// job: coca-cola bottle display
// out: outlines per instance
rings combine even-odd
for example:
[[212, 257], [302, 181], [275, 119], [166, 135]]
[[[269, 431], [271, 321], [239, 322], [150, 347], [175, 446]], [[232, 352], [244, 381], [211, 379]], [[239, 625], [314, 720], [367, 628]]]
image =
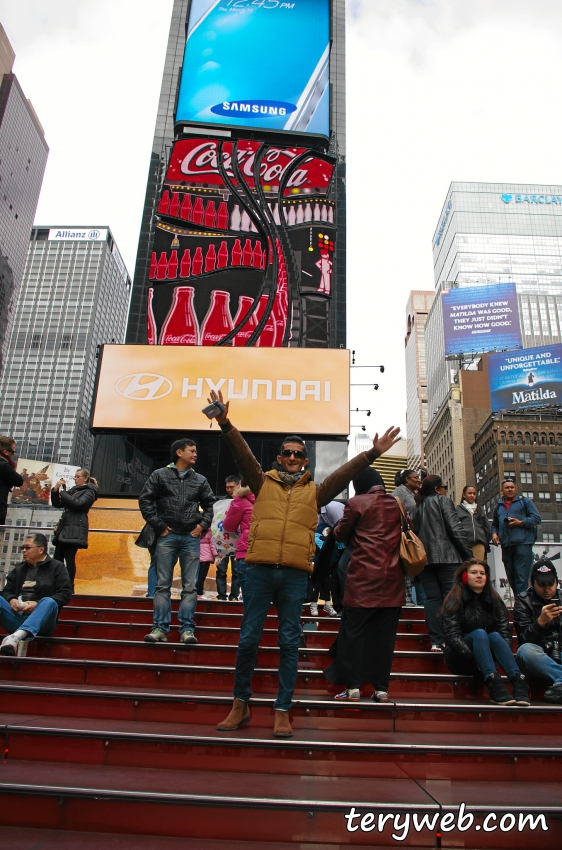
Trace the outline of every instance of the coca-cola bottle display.
[[255, 268], [261, 268], [262, 264], [262, 252], [260, 242], [256, 241], [252, 254], [252, 266]]
[[205, 226], [211, 228], [215, 228], [216, 217], [216, 213], [215, 204], [213, 200], [209, 200], [206, 206], [205, 211]]
[[181, 208], [180, 214], [181, 218], [188, 221], [191, 220], [192, 212], [192, 206], [191, 197], [188, 192], [184, 196]]
[[[235, 347], [240, 347], [244, 346], [257, 327], [257, 317], [254, 310], [247, 320], [242, 329], [238, 332], [234, 338], [233, 343]], [[246, 315], [251, 308], [254, 299], [248, 296], [240, 296], [239, 301], [239, 305], [237, 313], [233, 323], [234, 328]]]
[[197, 224], [202, 224], [204, 217], [204, 209], [202, 200], [200, 196], [198, 196], [193, 206], [192, 213], [192, 221]]
[[[275, 347], [276, 329], [272, 313], [271, 312], [255, 346], [264, 347]], [[256, 312], [257, 314], [257, 322], [259, 323], [267, 309], [269, 299], [269, 295], [262, 295]]]
[[288, 281], [285, 261], [279, 240], [276, 240], [276, 251], [278, 259], [277, 291], [276, 293], [272, 313], [276, 333], [275, 340], [275, 347], [281, 347], [283, 343], [288, 315]]
[[216, 256], [215, 247], [213, 243], [211, 243], [207, 251], [205, 258], [205, 264], [204, 268], [205, 272], [210, 272], [215, 270], [216, 260]]
[[180, 265], [180, 278], [188, 278], [190, 275], [191, 259], [190, 250], [186, 249], [183, 254]]
[[156, 252], [151, 252], [151, 259], [149, 273], [149, 279], [151, 280], [156, 278], [157, 261]]
[[228, 260], [229, 256], [228, 249], [226, 241], [222, 241], [218, 252], [217, 259], [217, 268], [225, 268], [228, 264]]
[[199, 330], [193, 303], [194, 293], [194, 288], [190, 286], [179, 286], [174, 289], [172, 305], [162, 328], [159, 341], [161, 345], [197, 345], [199, 341]]
[[212, 290], [211, 295], [211, 303], [202, 325], [201, 332], [201, 345], [214, 345], [221, 341], [233, 328], [232, 320], [229, 309], [230, 293], [219, 290]]
[[171, 280], [176, 279], [178, 275], [178, 271], [179, 263], [177, 251], [173, 250], [171, 254], [167, 269], [167, 278]]
[[243, 250], [242, 255], [242, 262], [244, 266], [252, 266], [252, 244], [250, 239], [246, 239]]
[[158, 207], [158, 213], [164, 214], [168, 214], [170, 203], [170, 195], [168, 190], [165, 190], [162, 195]]
[[157, 344], [157, 330], [154, 316], [153, 307], [154, 288], [149, 288], [148, 293], [147, 316], [147, 338], [149, 346]]
[[233, 210], [231, 217], [230, 228], [232, 230], [239, 231], [241, 228], [241, 217], [239, 205], [235, 204]]
[[164, 280], [166, 278], [167, 266], [167, 256], [166, 252], [161, 252], [160, 257], [157, 264], [156, 275], [156, 279], [160, 280]]
[[174, 192], [171, 198], [169, 210], [169, 215], [175, 217], [179, 217], [180, 206], [180, 202], [179, 193]]
[[223, 201], [220, 205], [217, 215], [217, 227], [221, 229], [226, 229], [228, 226], [228, 208], [226, 202]]
[[242, 263], [242, 251], [240, 239], [236, 239], [232, 250], [231, 257], [231, 264], [234, 266], [240, 266]]
[[192, 275], [201, 275], [203, 268], [203, 255], [201, 246], [197, 246], [192, 263]]

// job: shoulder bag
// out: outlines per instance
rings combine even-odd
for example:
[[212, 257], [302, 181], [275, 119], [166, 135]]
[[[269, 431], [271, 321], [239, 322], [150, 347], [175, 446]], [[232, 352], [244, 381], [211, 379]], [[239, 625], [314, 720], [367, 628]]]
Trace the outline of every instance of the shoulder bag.
[[404, 575], [407, 577], [412, 578], [421, 573], [427, 562], [427, 556], [423, 544], [410, 528], [406, 516], [403, 504], [399, 498], [395, 497], [399, 507], [401, 522], [401, 535], [399, 553], [400, 564]]

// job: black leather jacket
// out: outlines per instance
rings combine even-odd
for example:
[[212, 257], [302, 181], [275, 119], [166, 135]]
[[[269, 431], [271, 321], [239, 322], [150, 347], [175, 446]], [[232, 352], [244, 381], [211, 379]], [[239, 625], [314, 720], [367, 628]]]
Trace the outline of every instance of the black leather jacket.
[[8, 495], [13, 487], [21, 487], [24, 480], [4, 457], [0, 454], [0, 524], [4, 524], [6, 519]]
[[98, 489], [94, 484], [87, 483], [78, 487], [73, 487], [68, 491], [51, 489], [51, 496], [52, 506], [59, 508], [64, 508], [59, 527], [54, 537], [54, 542], [88, 549], [88, 512], [98, 497]]
[[[557, 635], [560, 642], [562, 623], [561, 618], [557, 617], [544, 627], [540, 626], [538, 622], [542, 609], [548, 603], [536, 594], [532, 586], [516, 597], [513, 618], [519, 645], [526, 643], [533, 643], [545, 648], [545, 643]], [[559, 600], [561, 594], [558, 593], [551, 602]]]
[[[206, 478], [190, 468], [182, 480], [176, 467], [165, 467], [152, 473], [146, 482], [139, 497], [139, 505], [142, 515], [146, 522], [152, 526], [159, 536], [168, 526], [176, 533], [186, 534], [193, 530], [198, 523], [204, 529], [209, 528], [213, 517], [213, 505], [216, 499]], [[199, 510], [199, 504], [203, 509], [203, 514]]]
[[441, 495], [432, 495], [427, 497], [417, 509], [413, 519], [414, 530], [424, 545], [426, 551], [428, 564], [459, 564], [474, 555], [469, 547], [467, 535], [459, 519], [451, 499]]
[[481, 594], [477, 594], [467, 587], [462, 587], [461, 606], [456, 611], [452, 611], [448, 606], [444, 606], [443, 617], [443, 633], [446, 646], [455, 653], [467, 658], [473, 658], [472, 651], [462, 638], [476, 629], [483, 629], [488, 634], [497, 631], [504, 639], [511, 649], [512, 643], [512, 633], [507, 609], [501, 600], [493, 600], [489, 591], [485, 587]]
[[490, 552], [490, 539], [491, 535], [489, 522], [480, 505], [477, 506], [476, 511], [472, 513], [461, 504], [455, 506], [456, 511], [460, 521], [467, 535], [469, 546], [477, 544], [483, 544], [486, 552]]

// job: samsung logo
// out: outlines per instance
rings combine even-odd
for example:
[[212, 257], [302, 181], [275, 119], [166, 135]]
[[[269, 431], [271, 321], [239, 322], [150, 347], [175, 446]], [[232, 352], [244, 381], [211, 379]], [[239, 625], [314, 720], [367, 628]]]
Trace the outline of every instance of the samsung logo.
[[297, 110], [296, 105], [284, 102], [261, 100], [240, 100], [238, 101], [223, 102], [211, 107], [211, 112], [218, 115], [231, 117], [238, 114], [242, 116], [249, 115], [256, 117], [264, 118], [276, 116], [285, 116]]

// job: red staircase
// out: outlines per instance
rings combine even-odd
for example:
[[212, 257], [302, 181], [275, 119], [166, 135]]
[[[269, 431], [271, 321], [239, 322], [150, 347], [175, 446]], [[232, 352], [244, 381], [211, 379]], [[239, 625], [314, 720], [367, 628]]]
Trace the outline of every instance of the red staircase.
[[[274, 740], [272, 730], [278, 658], [275, 609], [268, 616], [255, 673], [251, 725], [231, 734], [214, 730], [231, 705], [236, 646], [242, 611], [241, 603], [199, 602], [196, 615], [198, 646], [182, 647], [174, 630], [168, 644], [149, 645], [142, 642], [152, 623], [150, 599], [76, 596], [62, 613], [55, 636], [31, 643], [27, 658], [0, 658], [0, 726], [5, 752], [0, 771], [0, 847], [4, 850], [52, 849], [171, 850], [242, 850], [357, 847], [562, 848], [562, 709], [542, 702], [538, 691], [530, 708], [494, 707], [469, 677], [450, 675], [441, 656], [430, 653], [421, 609], [404, 608], [400, 622], [388, 704], [376, 705], [369, 699], [349, 705], [333, 702], [334, 688], [321, 676], [339, 620], [304, 616], [306, 648], [302, 647], [292, 720], [295, 734], [291, 740]], [[461, 802], [475, 818], [454, 826]], [[544, 819], [534, 828], [517, 829], [525, 816]]]

